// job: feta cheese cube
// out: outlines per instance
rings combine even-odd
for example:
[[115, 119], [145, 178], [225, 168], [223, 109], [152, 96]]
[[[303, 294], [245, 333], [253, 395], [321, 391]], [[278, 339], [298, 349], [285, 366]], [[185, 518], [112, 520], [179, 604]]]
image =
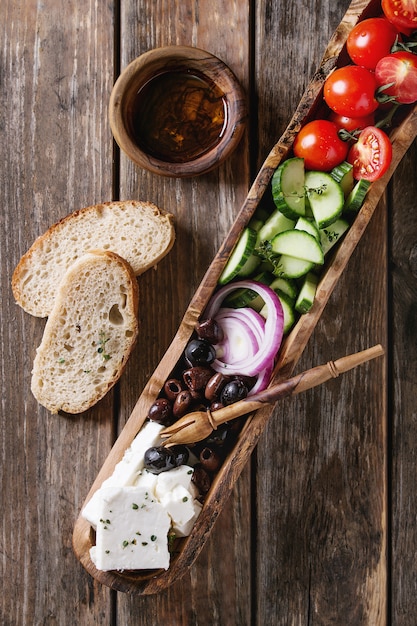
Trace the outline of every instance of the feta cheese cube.
[[194, 501], [192, 494], [186, 489], [182, 485], [178, 485], [173, 489], [160, 498], [160, 502], [167, 512], [172, 520], [173, 526], [177, 525], [182, 526], [192, 518], [195, 512], [193, 503]]
[[162, 472], [157, 476], [157, 480], [155, 488], [155, 493], [158, 498], [159, 499], [163, 498], [166, 494], [170, 492], [179, 485], [182, 485], [186, 490], [190, 491], [190, 486], [193, 473], [193, 468], [187, 465], [182, 465], [166, 472]]
[[113, 570], [160, 569], [168, 569], [170, 557], [168, 549], [168, 531], [170, 527], [170, 517], [159, 502], [155, 500], [146, 488], [138, 486], [100, 488], [101, 497], [99, 503], [99, 520], [96, 533], [96, 549], [91, 555], [97, 568], [104, 571]]
[[193, 517], [183, 524], [174, 523], [172, 527], [176, 537], [185, 537], [189, 535], [202, 509], [202, 505], [199, 501], [195, 500], [193, 501], [194, 513]]

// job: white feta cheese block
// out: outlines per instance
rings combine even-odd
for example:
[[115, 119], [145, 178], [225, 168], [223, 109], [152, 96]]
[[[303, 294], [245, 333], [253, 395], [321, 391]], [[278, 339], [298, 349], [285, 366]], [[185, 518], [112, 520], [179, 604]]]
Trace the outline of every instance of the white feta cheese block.
[[191, 491], [190, 487], [194, 469], [187, 465], [182, 465], [180, 466], [165, 472], [161, 472], [157, 477], [155, 489], [155, 495], [160, 499], [179, 485], [182, 485], [186, 490]]
[[137, 479], [140, 471], [144, 468], [144, 457], [145, 453], [148, 448], [160, 445], [162, 441], [159, 435], [164, 426], [152, 421], [148, 421], [137, 434], [129, 448], [125, 451], [124, 455], [120, 462], [116, 465], [111, 476], [103, 482], [103, 486], [114, 486], [112, 485], [124, 486], [133, 485]]
[[161, 441], [159, 434], [163, 426], [155, 422], [150, 421], [145, 423], [120, 461], [115, 467], [113, 472], [102, 484], [100, 488], [93, 495], [82, 511], [82, 516], [96, 529], [99, 518], [98, 506], [101, 498], [100, 489], [113, 486], [122, 486], [133, 485], [139, 477], [144, 467], [144, 455], [147, 449], [154, 446], [160, 445]]
[[171, 521], [167, 512], [164, 508], [150, 493], [146, 487], [136, 486], [100, 488], [101, 495], [99, 510], [99, 521], [97, 525], [95, 553], [91, 554], [97, 569], [105, 571], [111, 570], [168, 569], [170, 560], [168, 548], [168, 533]]
[[157, 481], [157, 475], [152, 473], [145, 469], [143, 469], [139, 474], [134, 486], [140, 486], [148, 489], [148, 491], [155, 495], [155, 489]]
[[193, 527], [202, 509], [202, 505], [199, 501], [193, 500], [194, 514], [192, 518], [191, 518], [186, 522], [182, 524], [175, 523], [172, 525], [172, 529], [174, 532], [176, 537], [186, 537], [190, 534]]
[[160, 498], [160, 502], [171, 518], [173, 527], [178, 526], [182, 526], [192, 518], [195, 514], [194, 505], [194, 499], [191, 493], [180, 484]]

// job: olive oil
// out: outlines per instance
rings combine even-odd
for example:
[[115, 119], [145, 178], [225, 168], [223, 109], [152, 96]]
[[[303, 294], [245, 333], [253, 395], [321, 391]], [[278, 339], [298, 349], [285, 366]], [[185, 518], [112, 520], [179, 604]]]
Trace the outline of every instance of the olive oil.
[[134, 138], [140, 148], [149, 155], [166, 162], [181, 163], [194, 160], [203, 155], [218, 144], [223, 135], [227, 119], [226, 98], [220, 89], [206, 77], [197, 73], [184, 70], [176, 70], [162, 73], [150, 80], [138, 91], [132, 107], [131, 122]]

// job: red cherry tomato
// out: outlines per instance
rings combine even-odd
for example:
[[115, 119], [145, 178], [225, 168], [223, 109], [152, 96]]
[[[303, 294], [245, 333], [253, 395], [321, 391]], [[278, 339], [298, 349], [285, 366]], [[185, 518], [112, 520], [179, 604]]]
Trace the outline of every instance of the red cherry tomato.
[[392, 85], [383, 90], [383, 94], [393, 96], [398, 103], [403, 104], [410, 104], [417, 101], [417, 55], [406, 51], [398, 51], [382, 58], [378, 63], [375, 70], [376, 81], [379, 87], [386, 85]]
[[383, 57], [389, 54], [395, 41], [398, 36], [398, 32], [392, 23], [383, 17], [365, 19], [358, 23], [350, 32], [347, 39], [347, 50], [350, 57], [354, 63], [372, 70], [375, 69], [377, 62]]
[[330, 109], [341, 115], [349, 117], [363, 117], [369, 115], [377, 109], [378, 105], [375, 95], [376, 87], [377, 87], [374, 73], [366, 68], [353, 65], [348, 65], [335, 70], [325, 81], [323, 94], [326, 102]]
[[389, 21], [401, 32], [407, 35], [417, 29], [417, 5], [415, 0], [382, 0], [381, 4], [383, 12]]
[[299, 132], [295, 140], [293, 148], [295, 156], [299, 157], [304, 159], [306, 169], [310, 170], [329, 171], [345, 159], [348, 151], [348, 144], [340, 139], [338, 135], [338, 128], [333, 122], [326, 120], [315, 120], [306, 124]]
[[372, 182], [380, 178], [388, 169], [392, 159], [392, 145], [386, 133], [377, 127], [371, 126], [364, 129], [360, 134], [358, 140], [350, 149], [346, 160], [353, 165], [353, 174], [355, 179], [365, 179]]
[[365, 127], [374, 125], [375, 121], [375, 115], [372, 113], [367, 116], [359, 118], [353, 118], [337, 114], [332, 110], [329, 116], [330, 121], [334, 122], [339, 130], [343, 129], [349, 132], [364, 129]]

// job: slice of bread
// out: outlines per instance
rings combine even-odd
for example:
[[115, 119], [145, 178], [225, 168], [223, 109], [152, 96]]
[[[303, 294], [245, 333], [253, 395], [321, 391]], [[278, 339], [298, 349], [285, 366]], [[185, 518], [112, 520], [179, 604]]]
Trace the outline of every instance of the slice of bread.
[[66, 271], [74, 261], [87, 251], [94, 249], [109, 250], [117, 253], [130, 264], [136, 277], [155, 265], [171, 250], [175, 240], [174, 218], [172, 214], [160, 210], [153, 203], [137, 201], [121, 201], [104, 203], [76, 211], [52, 226], [36, 240], [17, 265], [12, 278], [12, 290], [16, 301], [26, 312], [39, 317], [47, 317], [53, 308], [57, 287]]
[[98, 402], [119, 379], [135, 343], [138, 332], [138, 311], [139, 291], [136, 278], [129, 264], [117, 254], [107, 251], [91, 251], [76, 260], [65, 274], [58, 288], [53, 308], [46, 323], [42, 341], [36, 352], [32, 373], [31, 390], [38, 402], [54, 414], [60, 410], [74, 414], [83, 412]]

